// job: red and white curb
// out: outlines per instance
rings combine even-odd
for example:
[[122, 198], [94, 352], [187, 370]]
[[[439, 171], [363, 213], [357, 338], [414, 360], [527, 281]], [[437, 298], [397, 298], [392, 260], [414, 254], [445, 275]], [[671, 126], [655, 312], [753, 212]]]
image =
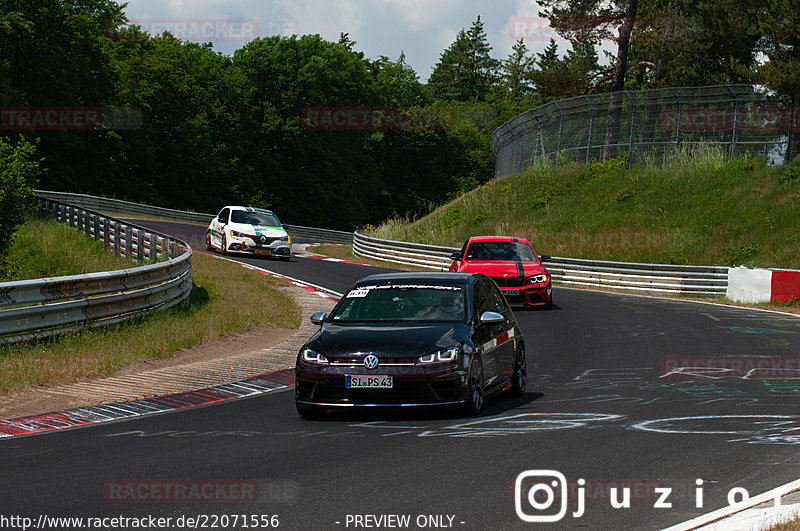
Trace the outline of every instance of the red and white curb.
[[0, 438], [16, 437], [75, 428], [198, 407], [269, 393], [294, 386], [294, 369], [290, 368], [260, 375], [240, 381], [215, 386], [194, 391], [182, 392], [140, 400], [75, 408], [63, 411], [24, 417], [8, 420], [0, 420]]
[[749, 268], [742, 266], [737, 268], [730, 268], [728, 272], [728, 280], [727, 297], [737, 302], [748, 303], [776, 302], [787, 303], [793, 299], [800, 299], [800, 271], [792, 270], [777, 270]]
[[[263, 394], [294, 386], [294, 368], [259, 375], [240, 381], [215, 386], [198, 390], [177, 393], [135, 401], [84, 407], [55, 412], [0, 421], [0, 438], [17, 437], [74, 428], [197, 407]], [[212, 254], [220, 259], [229, 261], [260, 273], [283, 279], [323, 298], [337, 303], [342, 294], [323, 287], [245, 263]]]
[[216, 258], [238, 264], [243, 267], [263, 274], [279, 278], [298, 286], [323, 298], [336, 302], [342, 297], [342, 294], [324, 287], [304, 281], [246, 263], [212, 254]]

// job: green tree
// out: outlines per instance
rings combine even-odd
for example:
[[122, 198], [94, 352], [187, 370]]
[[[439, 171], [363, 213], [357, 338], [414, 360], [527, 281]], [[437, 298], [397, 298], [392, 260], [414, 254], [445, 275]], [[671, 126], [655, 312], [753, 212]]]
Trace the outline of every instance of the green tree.
[[39, 165], [40, 160], [36, 160], [36, 146], [21, 137], [14, 144], [5, 138], [0, 137], [0, 255], [5, 253], [12, 241], [15, 227], [23, 221], [26, 210], [32, 203], [33, 189], [41, 172]]
[[95, 180], [81, 175], [61, 175], [61, 186], [96, 190], [106, 194], [117, 194], [130, 199], [179, 208], [209, 211], [218, 208], [219, 202], [235, 199], [235, 186], [246, 186], [249, 170], [242, 160], [243, 146], [237, 135], [242, 89], [242, 83], [233, 70], [230, 58], [214, 52], [210, 46], [180, 41], [168, 34], [153, 37], [134, 29], [125, 31], [124, 37], [106, 41], [106, 53], [114, 65], [116, 77], [113, 87], [116, 103], [142, 108], [144, 118], [141, 128], [133, 131], [110, 132], [108, 142], [112, 144], [107, 155], [112, 170], [103, 178], [95, 171]]
[[374, 78], [361, 55], [346, 43], [329, 43], [317, 35], [301, 36], [258, 38], [234, 53], [233, 64], [245, 81], [246, 95], [239, 134], [250, 148], [244, 158], [255, 173], [257, 188], [285, 219], [291, 223], [349, 229], [375, 219], [371, 216], [379, 210], [378, 200], [383, 184], [373, 154], [375, 141], [370, 130], [309, 130], [300, 122], [303, 110], [310, 107], [348, 107], [375, 106], [380, 100]]
[[418, 74], [406, 63], [405, 54], [401, 53], [400, 57], [394, 61], [385, 56], [379, 56], [375, 61], [368, 61], [368, 67], [374, 78], [381, 104], [390, 106], [399, 105], [424, 105], [432, 103], [432, 98], [426, 86], [420, 83]]
[[535, 66], [535, 59], [528, 55], [528, 50], [521, 37], [520, 40], [513, 45], [512, 52], [507, 59], [503, 61], [501, 68], [501, 73], [502, 85], [505, 90], [504, 96], [509, 97], [514, 100], [519, 100], [524, 96], [532, 92], [533, 88], [530, 84], [529, 77], [529, 73]]
[[641, 89], [674, 86], [697, 86], [730, 83], [751, 82], [761, 33], [757, 22], [761, 8], [750, 0], [642, 0], [631, 46], [631, 76], [629, 88]]
[[[537, 0], [538, 4], [544, 8], [543, 14], [560, 35], [571, 40], [583, 43], [596, 43], [605, 38], [615, 38], [617, 45], [617, 51], [612, 81], [608, 88], [613, 92], [609, 105], [606, 125], [605, 146], [603, 159], [616, 157], [616, 145], [622, 109], [622, 94], [618, 92], [624, 89], [628, 65], [628, 56], [632, 33], [638, 10], [638, 0]], [[618, 23], [618, 35], [614, 35], [611, 28]]]
[[73, 1], [29, 0], [5, 0], [0, 6], [0, 60], [12, 92], [0, 95], [5, 105], [99, 105], [106, 101], [112, 73], [102, 47], [104, 27], [124, 20], [123, 8], [111, 0], [77, 0]]
[[605, 70], [599, 66], [597, 54], [594, 45], [590, 43], [573, 42], [572, 47], [563, 58], [558, 58], [558, 46], [552, 38], [550, 43], [543, 53], [538, 53], [536, 63], [539, 68], [531, 71], [529, 75], [542, 101], [546, 102], [573, 97], [588, 93], [595, 88], [596, 80], [604, 74]]
[[484, 101], [488, 99], [497, 80], [498, 61], [490, 56], [491, 48], [479, 15], [468, 31], [461, 29], [458, 33], [456, 39], [442, 54], [439, 61], [435, 66], [429, 80], [429, 85], [435, 96], [444, 100], [467, 101]]
[[[761, 10], [756, 3], [746, 0], [642, 0], [631, 49], [631, 76], [628, 87], [632, 89], [644, 89], [683, 86], [699, 86], [730, 83], [752, 82], [760, 33], [756, 20]], [[645, 99], [644, 112], [641, 128], [643, 143], [654, 139], [657, 116], [659, 110], [654, 94], [648, 93]], [[640, 148], [645, 152], [651, 148], [645, 144]]]
[[800, 157], [800, 29], [800, 0], [768, 0], [761, 13], [760, 28], [763, 33], [762, 50], [768, 60], [760, 67], [758, 72], [762, 80], [772, 89], [788, 98], [790, 114], [788, 122], [789, 142], [785, 158], [787, 163]]

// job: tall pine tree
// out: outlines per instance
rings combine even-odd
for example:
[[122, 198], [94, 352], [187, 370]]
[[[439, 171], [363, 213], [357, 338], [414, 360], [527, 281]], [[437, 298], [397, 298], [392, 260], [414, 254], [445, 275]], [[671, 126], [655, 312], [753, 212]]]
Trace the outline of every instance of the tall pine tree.
[[461, 101], [485, 101], [489, 96], [497, 80], [499, 61], [490, 56], [491, 48], [479, 15], [468, 31], [460, 30], [455, 40], [442, 54], [429, 79], [429, 85], [436, 97], [442, 99]]
[[529, 80], [530, 71], [534, 68], [535, 62], [534, 58], [528, 55], [528, 50], [521, 37], [520, 40], [513, 45], [512, 52], [502, 64], [501, 69], [501, 75], [503, 87], [505, 90], [505, 94], [515, 100], [519, 99], [533, 90]]

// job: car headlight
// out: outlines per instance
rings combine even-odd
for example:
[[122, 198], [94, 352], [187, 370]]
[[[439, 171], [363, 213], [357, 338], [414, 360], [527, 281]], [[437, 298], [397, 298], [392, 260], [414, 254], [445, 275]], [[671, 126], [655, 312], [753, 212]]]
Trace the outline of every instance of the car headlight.
[[235, 238], [253, 238], [253, 236], [233, 230], [231, 230], [231, 236]]
[[282, 237], [279, 239], [280, 241], [288, 244], [291, 240], [290, 241], [290, 237], [287, 233], [287, 235]]
[[311, 364], [326, 365], [329, 363], [327, 359], [324, 355], [317, 352], [310, 348], [305, 348], [302, 352], [302, 361]]
[[420, 357], [418, 361], [422, 364], [438, 363], [457, 362], [460, 356], [460, 349], [456, 347], [446, 349], [425, 355]]
[[548, 278], [548, 274], [541, 274], [539, 275], [535, 275], [530, 277], [530, 283], [534, 284], [547, 282]]

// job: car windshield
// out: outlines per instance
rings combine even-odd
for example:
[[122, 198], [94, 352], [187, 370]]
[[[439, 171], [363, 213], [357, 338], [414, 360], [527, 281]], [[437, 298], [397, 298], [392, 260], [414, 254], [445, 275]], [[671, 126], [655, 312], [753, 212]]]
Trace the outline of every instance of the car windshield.
[[357, 287], [348, 292], [342, 302], [334, 310], [330, 319], [336, 322], [361, 321], [382, 321], [386, 322], [397, 321], [465, 321], [465, 298], [464, 291], [461, 286], [439, 285], [374, 285]]
[[525, 243], [505, 241], [480, 241], [472, 243], [468, 248], [466, 255], [466, 260], [479, 261], [513, 260], [516, 261], [538, 261], [537, 257], [531, 246]]
[[278, 227], [282, 225], [274, 214], [267, 212], [233, 210], [231, 214], [231, 222], [234, 223], [264, 226]]

